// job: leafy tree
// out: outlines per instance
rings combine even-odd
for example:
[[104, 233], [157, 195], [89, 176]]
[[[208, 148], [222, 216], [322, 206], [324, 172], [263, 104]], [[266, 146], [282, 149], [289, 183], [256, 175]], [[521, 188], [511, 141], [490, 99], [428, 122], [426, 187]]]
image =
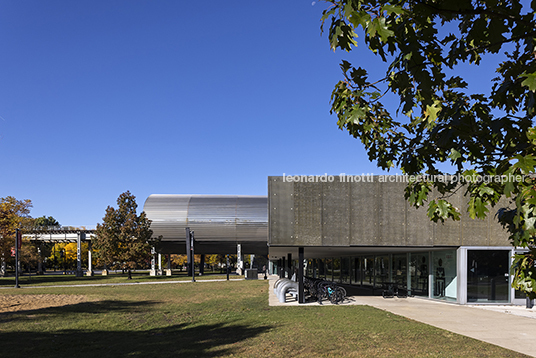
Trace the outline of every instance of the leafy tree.
[[[27, 243], [24, 243], [21, 257], [21, 261], [26, 264], [32, 266], [38, 266], [44, 257], [51, 256], [54, 243], [39, 241], [31, 241]], [[55, 218], [51, 216], [43, 216], [36, 218], [27, 218], [25, 225], [25, 229], [33, 230], [46, 229], [61, 226]]]
[[207, 265], [211, 266], [213, 272], [214, 270], [215, 272], [215, 267], [219, 262], [219, 258], [217, 254], [209, 254], [211, 255], [206, 255], [205, 262]]
[[171, 263], [180, 269], [181, 272], [184, 265], [185, 266], [187, 262], [187, 255], [182, 255], [172, 254], [171, 257]]
[[[48, 259], [53, 265], [61, 268], [65, 267], [66, 268], [72, 269], [76, 268], [77, 264], [77, 243], [72, 242], [70, 243], [57, 243], [53, 244], [49, 254]], [[87, 261], [88, 257], [88, 242], [81, 242], [81, 255], [82, 259]]]
[[56, 227], [60, 226], [59, 222], [53, 217], [52, 216], [46, 217], [47, 216], [44, 216], [33, 219], [33, 223], [32, 223], [34, 227]]
[[128, 278], [131, 279], [131, 270], [150, 261], [151, 257], [151, 248], [160, 240], [152, 239], [152, 230], [150, 230], [151, 222], [143, 211], [139, 216], [136, 212], [137, 206], [134, 196], [128, 191], [121, 194], [117, 200], [118, 209], [108, 206], [102, 224], [97, 224], [96, 234], [96, 238], [93, 242], [96, 257], [98, 262], [114, 269], [119, 269], [128, 270]]
[[[322, 29], [326, 24], [332, 50], [356, 51], [359, 33], [362, 38], [359, 50], [368, 48], [378, 59], [373, 65], [384, 64], [381, 74], [371, 73], [371, 63], [356, 67], [345, 59], [341, 64], [343, 79], [337, 83], [332, 94], [332, 112], [337, 115], [339, 128], [362, 141], [370, 160], [386, 171], [396, 167], [412, 179], [406, 190], [406, 198], [417, 207], [428, 203], [428, 215], [433, 221], [460, 220], [460, 211], [448, 201], [448, 194], [463, 187], [469, 198], [468, 212], [472, 218], [484, 218], [502, 197], [510, 198], [511, 207], [498, 210], [498, 219], [509, 232], [512, 245], [529, 249], [528, 254], [516, 255], [514, 287], [536, 299], [536, 270], [534, 266], [536, 255], [536, 184], [534, 175], [536, 162], [536, 131], [534, 127], [536, 78], [536, 2], [481, 0], [426, 0], [404, 1], [372, 0], [326, 1], [331, 5], [323, 12]], [[502, 59], [490, 77], [489, 87], [482, 94], [470, 88], [466, 75], [492, 59]], [[452, 174], [451, 180], [444, 182], [432, 180], [434, 175]]]
[[29, 213], [32, 206], [31, 200], [27, 199], [23, 200], [18, 200], [10, 195], [4, 198], [0, 198], [0, 266], [0, 275], [4, 277], [6, 270], [6, 264], [11, 255], [11, 249], [15, 244], [16, 229], [21, 227], [23, 223], [29, 218]]

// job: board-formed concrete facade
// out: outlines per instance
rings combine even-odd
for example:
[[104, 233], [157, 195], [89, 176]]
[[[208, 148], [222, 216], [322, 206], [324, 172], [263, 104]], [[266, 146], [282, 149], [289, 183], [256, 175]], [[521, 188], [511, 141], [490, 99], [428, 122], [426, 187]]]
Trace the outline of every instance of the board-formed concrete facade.
[[459, 190], [448, 199], [461, 211], [461, 221], [448, 220], [443, 223], [433, 223], [427, 216], [427, 207], [422, 207], [417, 209], [409, 204], [404, 197], [404, 189], [407, 184], [402, 180], [403, 176], [385, 176], [363, 177], [365, 181], [355, 182], [341, 181], [340, 176], [332, 176], [333, 181], [319, 182], [293, 181], [289, 178], [270, 176], [268, 180], [269, 204], [269, 246], [343, 246], [423, 246], [427, 247], [442, 246], [506, 246], [510, 244], [505, 230], [499, 225], [493, 212], [484, 220], [470, 218], [467, 212], [467, 200], [463, 190]]

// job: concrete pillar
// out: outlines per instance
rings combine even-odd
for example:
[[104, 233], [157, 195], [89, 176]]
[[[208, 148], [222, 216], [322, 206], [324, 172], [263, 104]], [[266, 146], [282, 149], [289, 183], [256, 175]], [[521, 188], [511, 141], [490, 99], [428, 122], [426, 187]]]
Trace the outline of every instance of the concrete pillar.
[[256, 255], [252, 254], [250, 256], [250, 269], [253, 269], [253, 264], [255, 256]]
[[156, 276], [157, 272], [156, 271], [156, 262], [155, 256], [156, 252], [154, 247], [152, 247], [151, 252], [151, 263], [150, 276]]
[[41, 246], [41, 242], [39, 243], [38, 252], [38, 263], [37, 274], [43, 274], [42, 254]]
[[158, 253], [157, 258], [158, 256], [158, 268], [157, 275], [161, 276], [163, 272], [162, 269], [162, 257], [161, 253]]
[[86, 272], [86, 276], [93, 276], [92, 263], [92, 246], [91, 239], [88, 243], [88, 269]]

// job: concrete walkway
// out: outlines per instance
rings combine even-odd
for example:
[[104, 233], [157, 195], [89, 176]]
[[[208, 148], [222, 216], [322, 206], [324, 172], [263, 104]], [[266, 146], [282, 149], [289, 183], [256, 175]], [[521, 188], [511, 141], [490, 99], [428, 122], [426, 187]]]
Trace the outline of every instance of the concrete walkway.
[[[528, 310], [521, 306], [465, 306], [419, 298], [391, 298], [385, 299], [380, 296], [361, 296], [357, 297], [351, 297], [340, 305], [368, 305], [380, 309], [446, 330], [496, 345], [531, 356], [536, 357], [536, 311]], [[309, 303], [300, 305], [288, 294], [286, 303], [279, 302], [273, 291], [273, 285], [278, 277], [270, 276], [269, 306], [318, 306], [318, 303]], [[329, 301], [324, 303], [325, 307], [330, 305]]]

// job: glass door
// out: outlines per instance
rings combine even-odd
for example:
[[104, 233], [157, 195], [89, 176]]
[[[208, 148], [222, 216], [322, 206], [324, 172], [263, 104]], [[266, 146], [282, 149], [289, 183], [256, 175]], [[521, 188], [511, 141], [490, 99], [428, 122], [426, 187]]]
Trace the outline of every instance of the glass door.
[[467, 265], [467, 302], [474, 302], [505, 303], [509, 302], [509, 293], [510, 289], [508, 272], [509, 266], [510, 251], [504, 250], [468, 250], [467, 255], [468, 260]]

